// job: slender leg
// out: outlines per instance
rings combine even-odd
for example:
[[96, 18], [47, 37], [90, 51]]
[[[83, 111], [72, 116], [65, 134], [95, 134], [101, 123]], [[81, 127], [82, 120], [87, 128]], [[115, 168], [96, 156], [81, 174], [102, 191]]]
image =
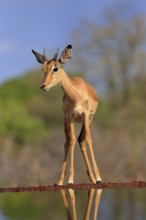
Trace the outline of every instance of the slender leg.
[[98, 213], [100, 200], [101, 198], [102, 189], [97, 189], [95, 200], [95, 202], [94, 215], [93, 220], [97, 220]]
[[78, 136], [78, 140], [80, 145], [81, 151], [84, 157], [85, 162], [87, 167], [88, 174], [91, 181], [91, 182], [96, 183], [96, 180], [93, 174], [89, 160], [86, 149], [86, 145], [85, 142], [86, 142], [85, 138], [86, 138], [85, 134], [85, 130], [84, 121], [82, 127], [79, 137]]
[[85, 213], [84, 220], [89, 220], [90, 219], [90, 215], [92, 204], [94, 193], [95, 189], [91, 188], [89, 191], [88, 196], [88, 201]]
[[71, 202], [72, 209], [73, 215], [73, 220], [77, 220], [76, 208], [75, 195], [75, 194], [73, 189], [69, 189], [69, 191]]
[[69, 148], [69, 139], [70, 141], [69, 135], [69, 131], [67, 123], [67, 121], [65, 121], [64, 124], [64, 129], [65, 133], [66, 141], [64, 148], [64, 158], [62, 166], [61, 174], [60, 179], [58, 183], [58, 185], [63, 185], [66, 172], [66, 167], [67, 159]]
[[61, 189], [61, 192], [64, 204], [66, 211], [67, 216], [67, 220], [72, 220], [72, 218], [71, 214], [69, 210], [69, 205], [67, 199], [66, 191], [63, 189]]
[[73, 183], [74, 181], [74, 151], [76, 139], [75, 136], [74, 125], [72, 119], [69, 124], [69, 128], [70, 134], [69, 132], [70, 136], [70, 154], [71, 154], [70, 159], [70, 163], [69, 178], [69, 183]]
[[89, 147], [89, 150], [90, 152], [93, 165], [93, 169], [95, 174], [96, 180], [97, 182], [101, 181], [101, 179], [98, 168], [97, 167], [95, 158], [92, 145], [92, 140], [90, 131], [90, 127], [91, 123], [90, 122], [89, 115], [87, 114], [85, 114], [85, 126], [86, 140]]

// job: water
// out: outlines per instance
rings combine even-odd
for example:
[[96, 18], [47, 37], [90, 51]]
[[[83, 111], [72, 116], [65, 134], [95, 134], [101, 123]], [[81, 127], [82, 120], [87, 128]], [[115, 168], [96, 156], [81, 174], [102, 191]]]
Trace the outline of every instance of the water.
[[11, 193], [0, 193], [0, 220], [47, 220], [45, 219], [54, 220], [146, 220], [146, 189], [110, 189], [98, 190], [90, 189], [92, 190], [61, 190], [54, 192], [55, 191], [33, 192]]

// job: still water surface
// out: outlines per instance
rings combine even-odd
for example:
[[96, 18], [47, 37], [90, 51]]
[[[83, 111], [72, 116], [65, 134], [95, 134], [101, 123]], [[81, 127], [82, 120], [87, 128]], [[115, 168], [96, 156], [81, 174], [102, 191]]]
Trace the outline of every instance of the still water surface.
[[54, 192], [55, 191], [33, 192], [11, 193], [0, 193], [0, 220], [65, 220], [146, 220], [146, 189], [110, 189], [98, 190], [92, 189], [90, 190], [61, 190]]

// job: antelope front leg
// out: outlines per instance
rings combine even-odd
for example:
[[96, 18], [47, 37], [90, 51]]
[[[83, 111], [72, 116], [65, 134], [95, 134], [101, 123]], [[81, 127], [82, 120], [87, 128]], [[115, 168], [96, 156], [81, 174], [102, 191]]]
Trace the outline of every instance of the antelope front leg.
[[63, 185], [66, 172], [66, 167], [67, 159], [69, 148], [69, 143], [70, 145], [69, 139], [70, 141], [69, 134], [69, 129], [67, 123], [67, 121], [65, 121], [64, 124], [64, 129], [66, 140], [66, 142], [64, 148], [64, 158], [62, 166], [60, 179], [58, 183], [58, 185]]
[[76, 141], [74, 127], [74, 126], [72, 119], [69, 123], [69, 128], [70, 134], [69, 132], [70, 136], [70, 153], [71, 155], [70, 160], [70, 164], [69, 177], [69, 181], [67, 182], [72, 183], [74, 183], [74, 150]]

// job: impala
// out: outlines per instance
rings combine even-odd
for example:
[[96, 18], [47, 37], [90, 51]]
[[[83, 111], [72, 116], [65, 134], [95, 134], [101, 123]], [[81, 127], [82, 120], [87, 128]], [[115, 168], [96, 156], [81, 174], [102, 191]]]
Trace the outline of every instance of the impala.
[[[58, 183], [59, 185], [63, 185], [66, 172], [66, 168], [67, 158], [69, 150], [70, 150], [70, 160], [69, 179], [68, 183], [74, 183], [74, 150], [76, 141], [74, 125], [74, 122], [78, 122], [82, 123], [82, 128], [78, 139], [81, 151], [84, 157], [85, 162], [87, 167], [87, 172], [92, 183], [96, 183], [102, 180], [101, 179], [97, 166], [92, 146], [92, 140], [90, 130], [90, 126], [94, 115], [97, 109], [98, 103], [98, 98], [95, 89], [80, 77], [75, 77], [73, 80], [68, 76], [63, 68], [65, 63], [72, 57], [72, 46], [68, 45], [61, 54], [58, 59], [59, 47], [57, 50], [53, 58], [51, 59], [47, 58], [45, 52], [42, 54], [38, 53], [33, 50], [32, 51], [36, 58], [39, 63], [43, 64], [43, 68], [44, 76], [42, 84], [41, 89], [45, 91], [49, 91], [53, 86], [59, 85], [62, 89], [64, 93], [63, 100], [64, 122], [64, 128], [66, 140], [64, 148], [64, 157], [62, 166], [60, 179]], [[91, 167], [86, 149], [86, 142], [87, 142], [89, 149], [93, 166], [93, 171]]]

